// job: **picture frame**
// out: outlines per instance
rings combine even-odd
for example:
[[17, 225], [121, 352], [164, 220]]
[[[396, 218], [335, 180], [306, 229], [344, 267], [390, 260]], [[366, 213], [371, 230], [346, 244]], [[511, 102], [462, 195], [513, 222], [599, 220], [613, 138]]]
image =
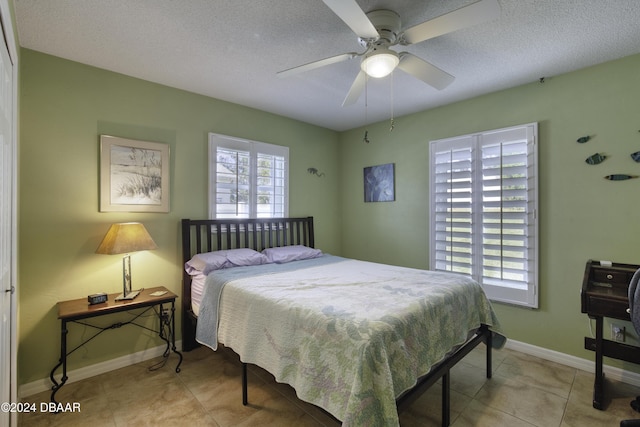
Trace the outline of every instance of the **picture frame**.
[[170, 212], [170, 145], [165, 143], [135, 140], [106, 135], [100, 135], [100, 212]]
[[363, 171], [364, 185], [364, 202], [384, 202], [395, 201], [395, 163], [389, 163], [387, 164], [365, 167]]

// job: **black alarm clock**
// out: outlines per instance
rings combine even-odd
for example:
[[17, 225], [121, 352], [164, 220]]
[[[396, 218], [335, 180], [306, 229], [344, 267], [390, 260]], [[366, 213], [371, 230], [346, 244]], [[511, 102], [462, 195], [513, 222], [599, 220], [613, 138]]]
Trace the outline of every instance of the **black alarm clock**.
[[104, 303], [108, 301], [108, 297], [107, 293], [102, 292], [102, 293], [93, 294], [88, 296], [88, 301], [89, 305]]

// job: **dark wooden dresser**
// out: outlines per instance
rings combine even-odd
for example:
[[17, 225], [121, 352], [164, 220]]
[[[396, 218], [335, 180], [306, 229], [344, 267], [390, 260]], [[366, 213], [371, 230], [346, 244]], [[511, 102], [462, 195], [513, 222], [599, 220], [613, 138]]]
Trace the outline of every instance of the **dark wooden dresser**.
[[585, 337], [585, 349], [595, 351], [595, 375], [593, 401], [593, 408], [603, 409], [603, 400], [604, 396], [603, 385], [603, 356], [609, 357], [635, 363], [640, 363], [640, 348], [622, 343], [605, 339], [603, 333], [603, 317], [630, 321], [628, 297], [628, 287], [633, 275], [640, 265], [609, 263], [593, 260], [589, 260], [586, 265], [581, 293], [581, 311], [596, 321], [595, 338]]

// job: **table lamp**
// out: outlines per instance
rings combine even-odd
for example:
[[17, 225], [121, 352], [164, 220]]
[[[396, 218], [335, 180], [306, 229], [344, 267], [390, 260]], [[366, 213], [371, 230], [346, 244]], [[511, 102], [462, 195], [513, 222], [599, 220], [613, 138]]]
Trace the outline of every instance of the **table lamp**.
[[131, 268], [130, 252], [156, 249], [157, 246], [147, 231], [143, 224], [135, 222], [112, 224], [106, 234], [96, 251], [99, 254], [126, 254], [123, 258], [123, 293], [116, 298], [115, 301], [124, 300], [133, 300], [140, 292], [140, 290], [132, 291]]

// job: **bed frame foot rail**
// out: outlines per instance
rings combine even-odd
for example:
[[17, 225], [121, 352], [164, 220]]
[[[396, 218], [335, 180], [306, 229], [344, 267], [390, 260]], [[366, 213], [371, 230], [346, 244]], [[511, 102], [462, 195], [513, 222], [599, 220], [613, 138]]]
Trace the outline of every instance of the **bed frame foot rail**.
[[486, 325], [482, 325], [476, 332], [472, 339], [462, 346], [448, 358], [435, 367], [425, 376], [420, 378], [415, 387], [404, 394], [397, 400], [397, 407], [399, 413], [408, 407], [418, 399], [425, 391], [442, 378], [442, 426], [447, 427], [450, 423], [450, 369], [452, 368], [478, 345], [483, 341], [486, 345], [486, 377], [489, 379], [492, 375], [492, 333]]

